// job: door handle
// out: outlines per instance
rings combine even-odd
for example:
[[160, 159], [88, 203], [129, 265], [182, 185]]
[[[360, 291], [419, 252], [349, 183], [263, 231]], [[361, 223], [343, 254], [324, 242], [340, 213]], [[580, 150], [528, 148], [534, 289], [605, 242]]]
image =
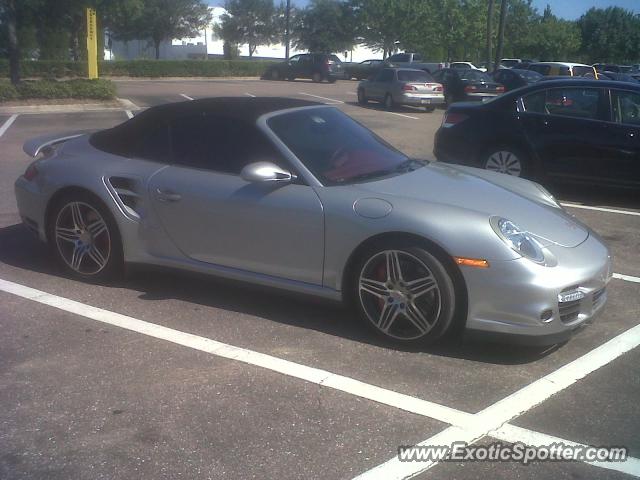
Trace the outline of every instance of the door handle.
[[166, 191], [159, 188], [157, 188], [156, 191], [156, 195], [158, 199], [159, 200], [165, 202], [176, 202], [181, 200], [181, 195], [177, 193], [170, 191]]

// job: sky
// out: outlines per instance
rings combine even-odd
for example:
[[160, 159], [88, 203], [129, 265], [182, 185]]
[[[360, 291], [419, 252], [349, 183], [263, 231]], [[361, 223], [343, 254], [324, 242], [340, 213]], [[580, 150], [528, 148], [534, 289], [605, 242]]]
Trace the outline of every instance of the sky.
[[[605, 8], [609, 6], [617, 6], [640, 13], [640, 0], [534, 0], [532, 4], [542, 13], [547, 4], [550, 5], [554, 14], [562, 18], [573, 20], [579, 17], [591, 7], [601, 8]], [[292, 0], [292, 3], [298, 6], [304, 6], [308, 4], [310, 0]], [[221, 5], [225, 2], [221, 0], [206, 0], [210, 5], [215, 6]]]

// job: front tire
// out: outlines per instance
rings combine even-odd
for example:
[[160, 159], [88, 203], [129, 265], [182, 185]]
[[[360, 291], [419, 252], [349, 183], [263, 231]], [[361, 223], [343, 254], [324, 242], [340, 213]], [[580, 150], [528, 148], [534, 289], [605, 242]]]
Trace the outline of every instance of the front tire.
[[395, 109], [395, 103], [391, 94], [387, 93], [384, 99], [384, 104], [386, 109], [390, 111]]
[[351, 283], [351, 294], [360, 318], [369, 329], [387, 341], [408, 345], [429, 345], [440, 339], [453, 329], [456, 307], [456, 298], [453, 280], [447, 269], [439, 259], [417, 243], [409, 242], [382, 242], [363, 253], [356, 265]]
[[85, 280], [101, 281], [113, 278], [122, 273], [124, 264], [122, 244], [116, 223], [108, 209], [93, 195], [80, 192], [64, 196], [53, 205], [49, 219], [47, 236], [50, 249], [56, 260], [65, 271], [72, 276]]
[[425, 110], [427, 113], [431, 113], [434, 112], [436, 107], [434, 106], [424, 106]]

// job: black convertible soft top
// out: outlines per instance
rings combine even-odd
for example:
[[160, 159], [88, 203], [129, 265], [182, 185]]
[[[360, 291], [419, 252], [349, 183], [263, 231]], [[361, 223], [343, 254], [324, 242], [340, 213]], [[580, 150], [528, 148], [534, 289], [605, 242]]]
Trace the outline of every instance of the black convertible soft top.
[[215, 97], [175, 103], [170, 103], [152, 107], [142, 112], [131, 119], [115, 127], [94, 133], [90, 138], [90, 143], [97, 149], [118, 155], [125, 156], [133, 145], [162, 126], [169, 126], [174, 120], [187, 116], [200, 114], [207, 115], [213, 115], [242, 120], [248, 124], [254, 124], [258, 118], [265, 114], [288, 109], [309, 106], [318, 106], [324, 104], [300, 99], [276, 97]]

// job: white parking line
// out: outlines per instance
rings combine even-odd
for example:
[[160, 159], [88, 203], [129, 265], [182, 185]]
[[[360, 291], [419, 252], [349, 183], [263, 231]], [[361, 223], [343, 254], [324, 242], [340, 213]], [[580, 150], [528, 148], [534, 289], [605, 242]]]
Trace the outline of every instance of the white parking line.
[[[452, 425], [440, 433], [424, 441], [419, 445], [449, 445], [457, 441], [472, 443], [492, 433], [510, 442], [524, 441], [529, 438], [542, 438], [543, 434], [519, 428], [507, 429], [508, 422], [524, 413], [640, 344], [640, 325], [630, 329], [590, 352], [534, 382], [476, 414], [471, 414], [449, 407], [365, 383], [351, 378], [264, 354], [162, 326], [51, 294], [0, 278], [0, 291], [8, 293], [90, 319], [228, 359], [263, 368], [413, 413]], [[418, 462], [401, 462], [395, 457], [387, 462], [360, 475], [358, 479], [403, 479], [412, 477], [432, 467], [436, 463]], [[640, 477], [640, 471], [636, 470], [635, 462], [628, 469]], [[598, 463], [593, 465], [616, 469], [608, 464], [602, 465]]]
[[627, 275], [615, 273], [612, 274], [613, 278], [636, 283], [640, 283], [640, 277], [638, 277]]
[[244, 95], [254, 98], [257, 96], [250, 93], [245, 93]]
[[[517, 426], [507, 424], [489, 433], [494, 438], [505, 442], [512, 443], [521, 442], [529, 446], [547, 446], [555, 444], [562, 444], [567, 446], [587, 448], [587, 445], [545, 434], [531, 431]], [[599, 467], [620, 472], [638, 477], [640, 476], [640, 460], [632, 457], [627, 457], [626, 461], [620, 462], [584, 461], [587, 463]]]
[[330, 98], [316, 95], [303, 92], [297, 92], [301, 95], [303, 95], [325, 100], [339, 104], [343, 104], [346, 102], [339, 100]]
[[0, 290], [94, 320], [219, 356], [274, 371], [357, 396], [454, 425], [467, 424], [471, 415], [467, 413], [435, 403], [413, 397], [372, 385], [347, 377], [319, 369], [299, 364], [261, 353], [223, 343], [207, 338], [183, 332], [57, 296], [9, 281], [0, 279]]
[[420, 120], [418, 119], [420, 118], [407, 115], [394, 112], [388, 112], [388, 111], [384, 113], [386, 113], [402, 117], [416, 120]]
[[0, 128], [0, 137], [2, 137], [9, 128], [14, 122], [19, 115], [18, 114], [14, 114], [10, 116]]
[[640, 212], [630, 211], [625, 210], [615, 209], [600, 207], [596, 207], [578, 204], [572, 203], [561, 202], [562, 206], [580, 209], [592, 210], [597, 211], [612, 213], [622, 214], [636, 216], [640, 216]]
[[126, 116], [130, 119], [133, 118], [134, 115], [131, 110], [125, 110], [125, 112]]
[[[606, 365], [623, 354], [640, 345], [640, 325], [637, 325], [570, 363], [530, 384], [474, 415], [471, 422], [466, 426], [450, 427], [446, 429], [442, 433], [424, 441], [419, 445], [450, 445], [455, 441], [471, 443], [491, 433], [561, 391], [567, 388], [594, 371]], [[402, 462], [396, 457], [355, 478], [364, 479], [382, 478], [386, 480], [396, 479], [400, 480], [412, 477], [432, 467], [435, 463], [415, 462]], [[449, 440], [454, 439], [446, 443], [442, 442], [439, 435]]]
[[180, 93], [180, 96], [186, 99], [191, 101], [195, 99], [183, 93]]

